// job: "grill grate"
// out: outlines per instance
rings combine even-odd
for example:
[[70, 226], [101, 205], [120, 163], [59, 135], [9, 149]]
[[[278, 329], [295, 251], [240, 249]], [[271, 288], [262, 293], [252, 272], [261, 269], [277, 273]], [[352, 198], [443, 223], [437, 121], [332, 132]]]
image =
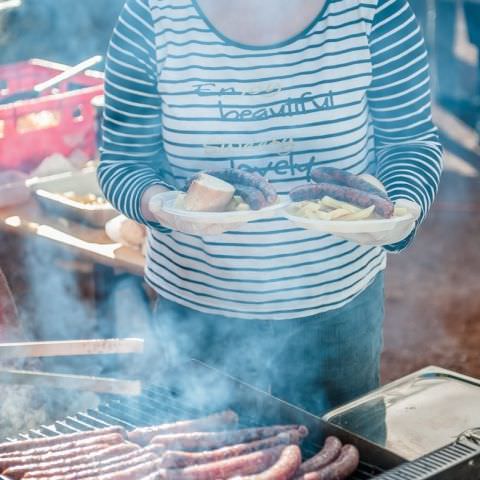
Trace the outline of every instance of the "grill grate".
[[[116, 425], [120, 425], [128, 429], [132, 429], [138, 426], [145, 426], [184, 419], [193, 418], [210, 413], [193, 408], [174, 396], [171, 391], [161, 387], [145, 387], [142, 396], [136, 398], [108, 397], [106, 402], [101, 405], [96, 409], [92, 409], [70, 416], [49, 426], [42, 426], [25, 434], [18, 435], [17, 439], [35, 438], [52, 436], [89, 430]], [[350, 480], [368, 480], [376, 477], [382, 471], [377, 467], [363, 462], [354, 476], [350, 477]], [[242, 414], [241, 425], [245, 427], [257, 425], [258, 421]], [[316, 451], [314, 445], [306, 445], [305, 454], [312, 454]], [[12, 442], [15, 438], [7, 438]], [[0, 476], [0, 480], [8, 480]]]
[[[460, 440], [425, 456], [411, 462], [404, 464], [377, 477], [378, 480], [421, 480], [435, 478], [441, 478], [438, 476], [442, 474], [454, 475], [452, 470], [463, 464], [468, 464], [478, 458], [480, 454], [480, 447], [472, 443], [468, 444], [466, 440]], [[453, 478], [448, 475], [443, 478]], [[466, 478], [479, 478], [478, 477], [463, 477]]]

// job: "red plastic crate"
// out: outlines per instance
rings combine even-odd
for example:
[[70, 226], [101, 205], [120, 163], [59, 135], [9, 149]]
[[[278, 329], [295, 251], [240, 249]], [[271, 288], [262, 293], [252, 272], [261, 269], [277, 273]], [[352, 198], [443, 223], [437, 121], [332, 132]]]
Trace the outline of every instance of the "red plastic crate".
[[[95, 123], [95, 109], [91, 104], [92, 98], [103, 93], [103, 76], [101, 72], [88, 71], [65, 81], [57, 87], [54, 94], [45, 94], [35, 99], [0, 105], [0, 169], [16, 169], [28, 172], [34, 168], [46, 157], [54, 153], [59, 153], [68, 156], [75, 150], [82, 150], [92, 159], [96, 152]], [[68, 66], [42, 60], [36, 59], [25, 62], [0, 66], [0, 97], [21, 91], [30, 89], [35, 85], [49, 79], [65, 70]]]

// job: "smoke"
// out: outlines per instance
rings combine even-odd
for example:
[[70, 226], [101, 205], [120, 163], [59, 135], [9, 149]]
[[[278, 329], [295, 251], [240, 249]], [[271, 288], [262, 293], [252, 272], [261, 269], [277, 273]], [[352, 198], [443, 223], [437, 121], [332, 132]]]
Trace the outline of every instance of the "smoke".
[[124, 0], [24, 0], [19, 8], [0, 12], [0, 63], [6, 63], [33, 58], [43, 58], [54, 61], [69, 63], [77, 63], [90, 56], [105, 52], [114, 25], [123, 4]]

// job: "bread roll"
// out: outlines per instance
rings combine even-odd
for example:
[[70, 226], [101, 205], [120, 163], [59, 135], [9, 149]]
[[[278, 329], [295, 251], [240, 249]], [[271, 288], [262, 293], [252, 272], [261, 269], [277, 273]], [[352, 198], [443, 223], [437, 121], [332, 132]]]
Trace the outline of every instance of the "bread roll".
[[235, 192], [235, 187], [229, 183], [207, 174], [200, 174], [191, 184], [183, 201], [184, 209], [192, 211], [224, 211], [232, 199]]

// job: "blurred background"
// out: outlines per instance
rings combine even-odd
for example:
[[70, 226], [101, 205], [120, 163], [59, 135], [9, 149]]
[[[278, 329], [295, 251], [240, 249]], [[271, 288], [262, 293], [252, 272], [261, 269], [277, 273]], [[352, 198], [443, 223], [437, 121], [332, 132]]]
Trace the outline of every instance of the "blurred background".
[[[480, 152], [479, 143], [480, 121], [480, 81], [478, 57], [480, 42], [480, 2], [476, 0], [411, 0], [427, 42], [431, 62], [435, 120], [441, 132], [445, 148], [445, 172], [436, 204], [412, 247], [399, 255], [390, 256], [386, 292], [387, 300], [383, 381], [388, 381], [427, 365], [435, 364], [480, 378]], [[72, 65], [92, 55], [104, 54], [116, 18], [124, 0], [0, 0], [0, 65], [35, 58], [40, 58]], [[8, 261], [13, 242], [5, 237], [2, 241], [0, 261], [12, 286], [20, 311], [31, 320], [41, 313], [28, 302], [27, 290], [28, 266]], [[83, 266], [85, 277], [81, 283], [60, 281], [55, 287], [79, 298], [88, 297], [92, 292], [86, 279], [89, 272]], [[43, 255], [44, 271], [48, 271], [53, 257], [58, 258], [56, 251], [51, 257]], [[50, 315], [57, 308], [50, 303], [43, 312]], [[90, 312], [83, 311], [79, 318], [83, 325]], [[62, 260], [71, 266], [74, 259], [68, 256]], [[80, 310], [75, 307], [69, 311], [72, 317]], [[82, 276], [82, 268], [75, 274]]]

